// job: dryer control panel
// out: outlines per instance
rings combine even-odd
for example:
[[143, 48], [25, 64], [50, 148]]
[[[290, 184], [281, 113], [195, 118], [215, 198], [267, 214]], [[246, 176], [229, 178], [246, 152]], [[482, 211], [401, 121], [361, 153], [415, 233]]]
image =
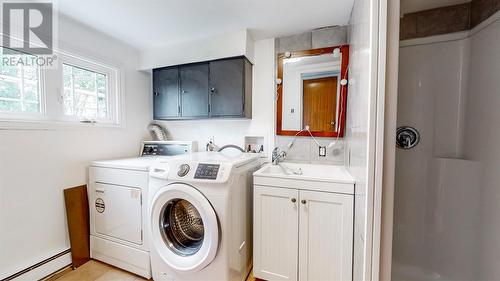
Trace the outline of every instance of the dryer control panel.
[[173, 156], [187, 154], [191, 153], [196, 151], [196, 142], [172, 141], [143, 141], [142, 144], [140, 156]]

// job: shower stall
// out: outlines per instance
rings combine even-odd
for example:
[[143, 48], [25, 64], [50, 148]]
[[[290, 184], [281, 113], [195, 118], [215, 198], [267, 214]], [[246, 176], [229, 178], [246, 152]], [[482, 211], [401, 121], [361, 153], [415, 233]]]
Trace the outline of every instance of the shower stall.
[[396, 152], [396, 167], [394, 209], [392, 274], [392, 281], [464, 280], [500, 280], [500, 65], [500, 16], [499, 11], [477, 25], [466, 30], [434, 36], [404, 40], [400, 41], [397, 124], [399, 145]]

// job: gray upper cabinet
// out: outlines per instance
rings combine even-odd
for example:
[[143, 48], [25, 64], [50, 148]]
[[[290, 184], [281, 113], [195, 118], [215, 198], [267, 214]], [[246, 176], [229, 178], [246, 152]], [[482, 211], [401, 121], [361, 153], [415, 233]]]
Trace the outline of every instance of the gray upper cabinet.
[[182, 117], [189, 118], [205, 118], [209, 117], [209, 111], [208, 100], [209, 102], [208, 80], [209, 70], [208, 63], [204, 63], [200, 64], [193, 64], [182, 66], [180, 66], [181, 97], [181, 111]]
[[249, 98], [250, 93], [245, 91], [245, 85], [251, 81], [247, 81], [246, 76], [251, 75], [251, 70], [248, 74], [245, 66], [251, 64], [244, 58], [234, 58], [232, 59], [227, 59], [214, 61], [210, 62], [210, 111], [211, 117], [245, 117], [245, 104]]
[[154, 119], [178, 118], [180, 116], [179, 99], [179, 72], [177, 67], [172, 67], [153, 70], [153, 105]]
[[245, 57], [238, 57], [207, 62], [183, 65], [153, 70], [154, 108], [154, 120], [185, 119], [226, 118], [251, 118], [251, 93], [252, 65]]

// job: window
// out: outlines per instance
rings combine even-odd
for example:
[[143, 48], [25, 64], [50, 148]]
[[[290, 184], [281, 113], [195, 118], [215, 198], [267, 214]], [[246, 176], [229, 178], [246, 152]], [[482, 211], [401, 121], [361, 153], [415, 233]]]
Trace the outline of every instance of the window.
[[[39, 67], [35, 65], [11, 64], [2, 64], [0, 66], [0, 112], [5, 113], [15, 113], [19, 114], [26, 113], [30, 114], [41, 113], [40, 77], [40, 72]], [[14, 61], [32, 61], [31, 58], [36, 58], [36, 56], [25, 54], [2, 48], [1, 58], [11, 59]]]
[[109, 93], [108, 86], [108, 75], [67, 64], [63, 64], [63, 75], [64, 93], [63, 97], [64, 111], [65, 115], [75, 116], [87, 120], [91, 120], [108, 119], [108, 97]]
[[[55, 51], [56, 60], [53, 67], [37, 66], [36, 62], [40, 57], [35, 55], [16, 52], [11, 49], [0, 47], [0, 127], [13, 127], [24, 126], [25, 122], [11, 122], [28, 120], [37, 122], [62, 124], [89, 123], [105, 124], [107, 126], [113, 126], [120, 125], [121, 118], [120, 73], [119, 68], [63, 52]], [[11, 63], [6, 63], [7, 59]], [[12, 61], [21, 63], [12, 63]]]

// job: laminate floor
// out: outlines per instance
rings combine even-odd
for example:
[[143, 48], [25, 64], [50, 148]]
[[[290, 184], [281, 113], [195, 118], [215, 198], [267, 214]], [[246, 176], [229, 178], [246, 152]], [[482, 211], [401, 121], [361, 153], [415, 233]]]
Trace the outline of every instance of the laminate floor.
[[[68, 270], [47, 279], [53, 281], [55, 280], [60, 281], [143, 281], [147, 279], [141, 277], [104, 263], [94, 260], [89, 261], [75, 270]], [[251, 272], [246, 281], [255, 281], [252, 273]]]

